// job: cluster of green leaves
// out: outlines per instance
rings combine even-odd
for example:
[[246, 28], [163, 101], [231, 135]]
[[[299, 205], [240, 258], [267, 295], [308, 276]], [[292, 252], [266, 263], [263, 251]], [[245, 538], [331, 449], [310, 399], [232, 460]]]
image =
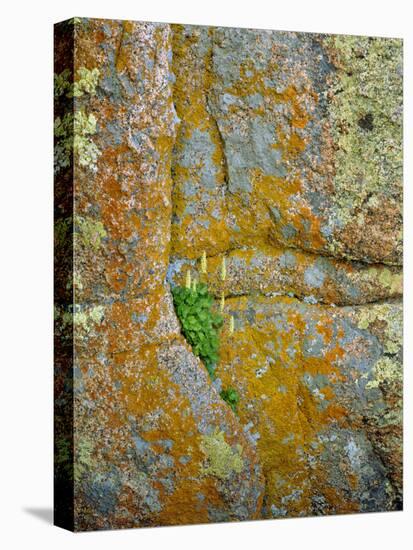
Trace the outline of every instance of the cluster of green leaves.
[[201, 358], [213, 380], [215, 368], [218, 359], [219, 340], [218, 333], [218, 329], [223, 325], [223, 319], [221, 315], [213, 312], [212, 307], [214, 301], [205, 284], [200, 283], [195, 287], [188, 288], [178, 286], [172, 289], [174, 304], [178, 318], [179, 318], [184, 336], [191, 345], [194, 353]]
[[220, 393], [221, 398], [226, 402], [227, 402], [234, 412], [237, 412], [237, 407], [239, 400], [239, 394], [234, 388], [230, 387], [229, 388], [222, 390]]

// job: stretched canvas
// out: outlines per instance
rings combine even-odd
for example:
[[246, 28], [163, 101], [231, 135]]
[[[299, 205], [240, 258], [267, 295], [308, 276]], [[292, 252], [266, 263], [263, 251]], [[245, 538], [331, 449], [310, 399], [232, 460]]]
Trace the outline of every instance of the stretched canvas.
[[402, 47], [400, 39], [81, 18], [55, 24], [55, 121], [55, 524], [76, 531], [191, 524], [399, 510], [402, 505]]

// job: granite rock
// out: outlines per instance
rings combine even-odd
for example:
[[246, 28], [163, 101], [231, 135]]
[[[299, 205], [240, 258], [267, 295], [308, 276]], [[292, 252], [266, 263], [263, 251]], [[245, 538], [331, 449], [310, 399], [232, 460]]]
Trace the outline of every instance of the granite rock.
[[[393, 510], [402, 508], [402, 51], [401, 40], [92, 19], [77, 19], [57, 25], [64, 37], [72, 36], [74, 66], [65, 66], [63, 52], [57, 49], [55, 87], [56, 109], [56, 328], [57, 478], [68, 475], [74, 486], [73, 529], [84, 530]], [[206, 283], [224, 317], [215, 381], [182, 335], [171, 297], [171, 287], [184, 284], [188, 269], [193, 278]], [[235, 411], [219, 396], [222, 387], [236, 389], [240, 399]], [[73, 427], [64, 426], [73, 392]], [[67, 200], [64, 190], [72, 180], [74, 201]], [[74, 345], [73, 364], [64, 366]], [[75, 460], [68, 474], [68, 457]]]

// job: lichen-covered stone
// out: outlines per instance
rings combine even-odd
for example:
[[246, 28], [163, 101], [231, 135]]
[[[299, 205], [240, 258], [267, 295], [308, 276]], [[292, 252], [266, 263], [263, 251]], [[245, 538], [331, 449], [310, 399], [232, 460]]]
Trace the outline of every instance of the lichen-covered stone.
[[[55, 85], [56, 257], [56, 473], [66, 489], [74, 486], [73, 529], [87, 530], [401, 509], [402, 503], [402, 171], [401, 167], [402, 53], [400, 40], [77, 18], [61, 26], [62, 37], [73, 48], [73, 62], [65, 66], [63, 46], [57, 48]], [[204, 281], [224, 318], [215, 381], [184, 339], [171, 299], [171, 286]], [[235, 412], [219, 395], [230, 387], [240, 396]], [[73, 426], [64, 423], [64, 415], [71, 416]]]
[[[355, 37], [325, 37], [316, 35], [240, 29], [188, 27], [173, 28], [180, 45], [174, 57], [175, 91], [178, 112], [182, 105], [184, 124], [177, 145], [173, 231], [176, 254], [191, 257], [202, 248], [211, 256], [221, 252], [223, 247], [232, 248], [261, 242], [299, 248], [308, 251], [372, 263], [400, 264], [401, 256], [402, 112], [402, 73], [400, 40], [375, 39]], [[225, 224], [221, 231], [211, 228], [212, 220]], [[208, 198], [213, 190], [214, 201]]]
[[[255, 448], [244, 435], [242, 427], [211, 384], [206, 369], [191, 352], [181, 334], [165, 279], [169, 259], [171, 204], [171, 157], [176, 131], [177, 119], [172, 99], [171, 72], [171, 33], [169, 25], [87, 20], [75, 26], [75, 73], [81, 77], [74, 89], [75, 153], [76, 149], [76, 120], [80, 122], [88, 141], [73, 158], [76, 187], [72, 233], [68, 232], [69, 223], [59, 225], [64, 239], [73, 239], [75, 263], [72, 283], [75, 301], [71, 308], [56, 308], [63, 330], [72, 327], [75, 350], [73, 382], [75, 416], [74, 425], [74, 529], [80, 530], [208, 522], [220, 515], [223, 521], [259, 518], [263, 493], [263, 482]], [[86, 152], [93, 150], [101, 152], [90, 162], [86, 162]], [[221, 446], [216, 453], [210, 443], [215, 433]]]
[[329, 88], [329, 115], [332, 136], [337, 149], [334, 162], [335, 166], [333, 205], [326, 229], [331, 235], [330, 248], [333, 253], [362, 259], [400, 265], [402, 257], [402, 82], [403, 69], [402, 62], [402, 45], [399, 39], [336, 36], [323, 39], [332, 64], [336, 69]]
[[[240, 396], [237, 411], [251, 438], [256, 441], [267, 484], [263, 515], [270, 517], [394, 509], [400, 502], [401, 474], [401, 383], [402, 371], [399, 334], [402, 311], [398, 305], [334, 308], [303, 304], [292, 298], [251, 297], [227, 299], [224, 314], [235, 317], [235, 332], [223, 331], [220, 362], [216, 372], [221, 385], [235, 387]], [[372, 320], [368, 327], [360, 326], [367, 311]], [[382, 319], [380, 334], [373, 323], [376, 319]]]
[[[297, 249], [285, 249], [267, 245], [253, 248], [239, 248], [207, 258], [208, 269], [206, 274], [202, 273], [201, 258], [195, 260], [172, 257], [169, 265], [168, 280], [172, 285], [183, 284], [188, 269], [194, 278], [206, 282], [210, 290], [218, 298], [223, 291], [225, 296], [235, 296], [252, 294], [279, 295], [295, 296], [309, 303], [320, 303], [341, 305], [360, 304], [383, 300], [400, 298], [402, 294], [402, 273], [400, 268], [392, 266], [376, 265], [338, 260], [334, 258], [306, 253]], [[226, 262], [226, 278], [224, 285], [221, 280], [220, 271], [223, 258]]]

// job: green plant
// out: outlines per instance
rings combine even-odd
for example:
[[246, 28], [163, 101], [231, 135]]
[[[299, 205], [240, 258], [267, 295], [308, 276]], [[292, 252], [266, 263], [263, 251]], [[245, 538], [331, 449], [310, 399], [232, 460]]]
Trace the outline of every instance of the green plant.
[[181, 324], [183, 334], [192, 347], [195, 354], [201, 358], [213, 380], [214, 374], [215, 366], [218, 360], [218, 350], [219, 346], [218, 329], [223, 325], [223, 319], [220, 315], [213, 312], [212, 307], [214, 301], [205, 284], [201, 284], [189, 286], [191, 288], [178, 286], [172, 289], [173, 299], [176, 312]]
[[226, 402], [227, 402], [234, 412], [237, 412], [237, 407], [239, 400], [239, 394], [234, 388], [230, 387], [229, 388], [222, 390], [220, 393], [221, 398]]

